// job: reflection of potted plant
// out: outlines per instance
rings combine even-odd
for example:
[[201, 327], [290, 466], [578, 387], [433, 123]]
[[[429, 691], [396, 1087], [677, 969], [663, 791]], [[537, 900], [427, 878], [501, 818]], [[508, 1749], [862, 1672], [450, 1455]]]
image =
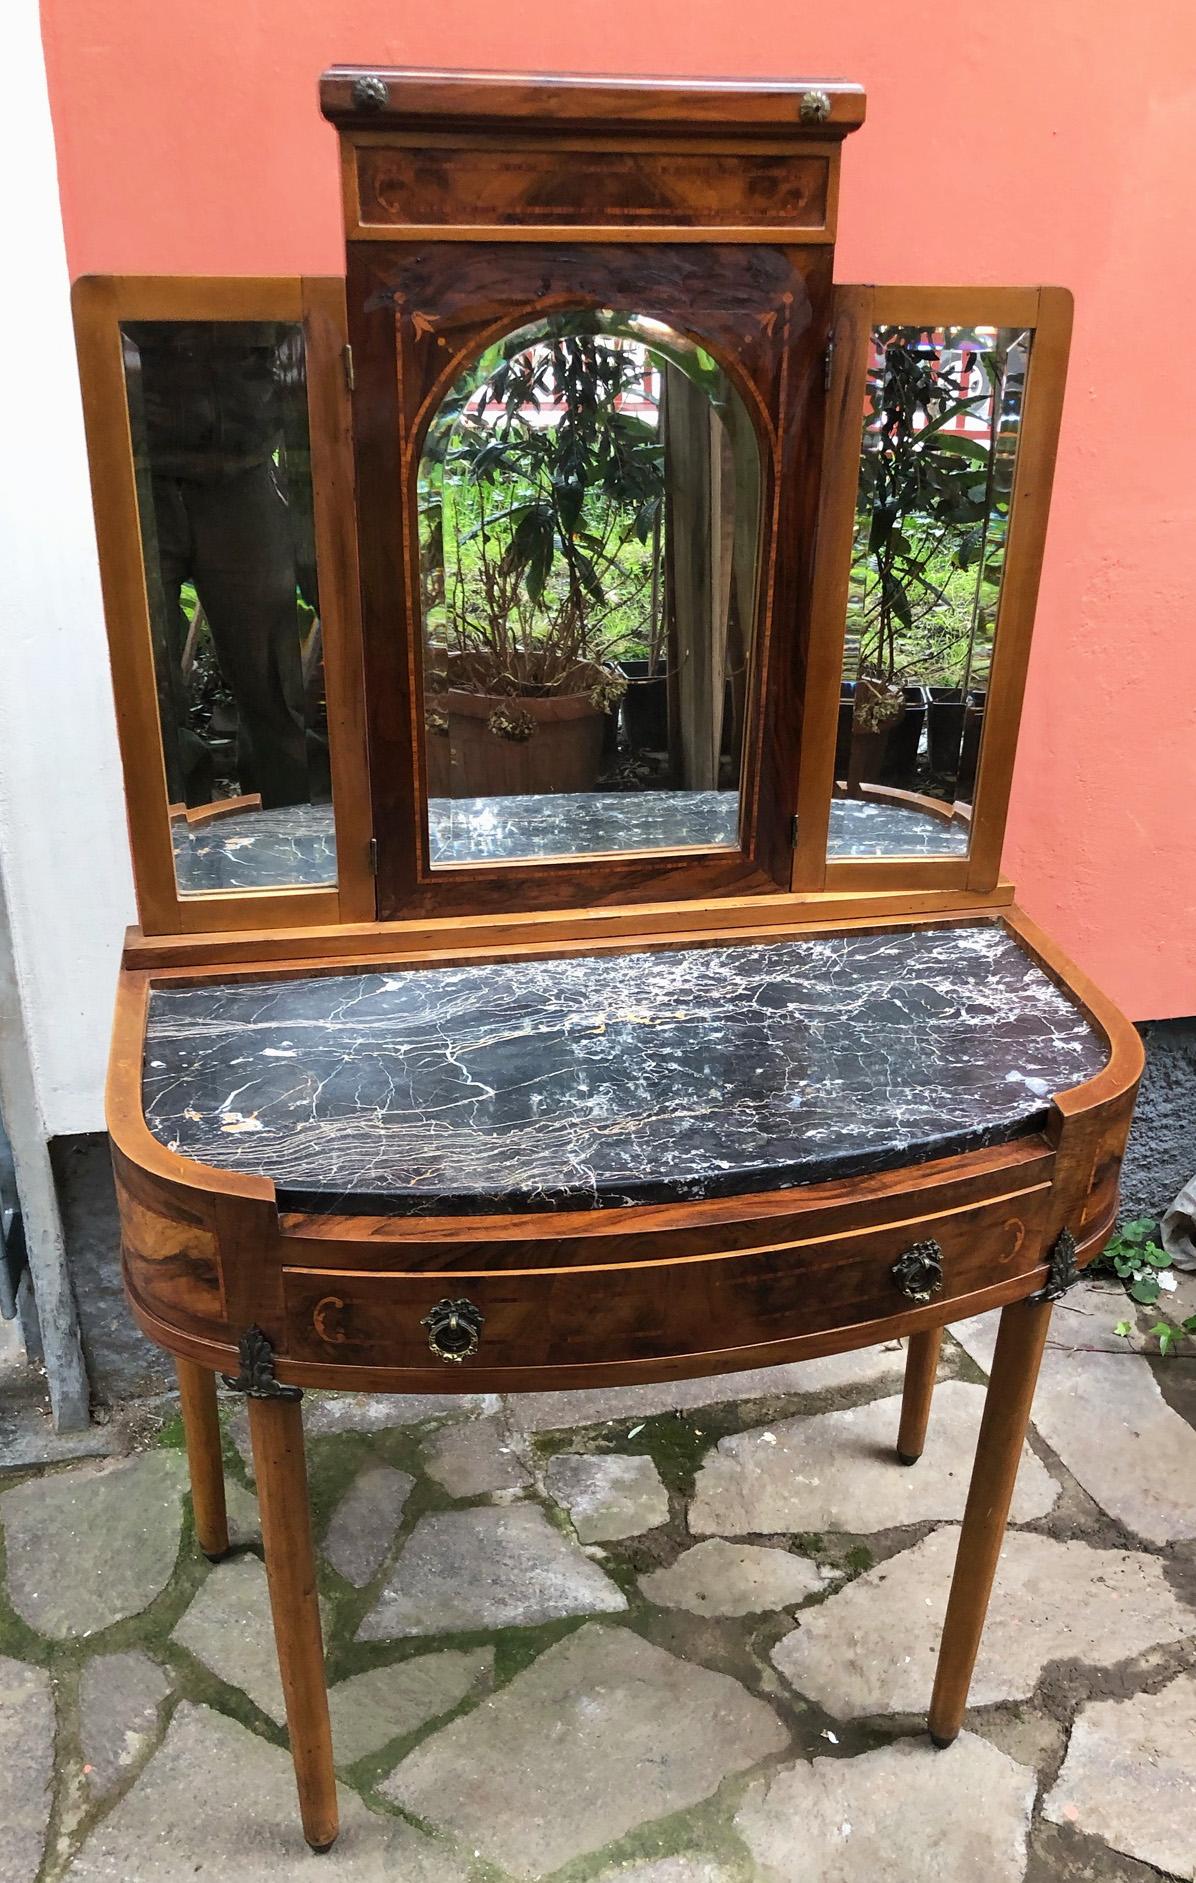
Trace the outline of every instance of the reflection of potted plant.
[[647, 399], [647, 358], [643, 345], [593, 331], [594, 316], [570, 313], [524, 329], [489, 351], [440, 408], [420, 466], [424, 604], [428, 635], [425, 695], [430, 792], [456, 796], [592, 789], [597, 780], [605, 716], [612, 715], [627, 684], [614, 656], [641, 633], [647, 597], [658, 583], [659, 520], [663, 491], [663, 453], [656, 426], [631, 408]]
[[[921, 680], [937, 662], [932, 651], [950, 584], [974, 552], [985, 562], [994, 452], [982, 441], [950, 426], [990, 401], [990, 390], [967, 394], [972, 365], [982, 357], [990, 383], [997, 383], [990, 358], [977, 347], [949, 358], [931, 330], [895, 327], [877, 331], [878, 361], [868, 378], [868, 401], [857, 510], [854, 629], [858, 637], [858, 666], [851, 692], [850, 751], [846, 768], [849, 793], [894, 771], [903, 780], [914, 772], [928, 696]], [[969, 609], [969, 666], [976, 610]]]

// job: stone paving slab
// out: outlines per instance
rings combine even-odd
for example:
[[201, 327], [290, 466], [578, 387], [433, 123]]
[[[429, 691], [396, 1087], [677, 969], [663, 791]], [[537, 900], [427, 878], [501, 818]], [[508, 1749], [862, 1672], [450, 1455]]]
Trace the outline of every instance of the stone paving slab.
[[1155, 1693], [1088, 1703], [1079, 1710], [1062, 1770], [1043, 1807], [1048, 1820], [1101, 1837], [1111, 1848], [1180, 1878], [1196, 1875], [1196, 1676], [1184, 1674]]
[[246, 1693], [262, 1711], [281, 1725], [285, 1720], [285, 1705], [274, 1642], [266, 1572], [259, 1558], [247, 1555], [215, 1565], [172, 1632], [171, 1639], [188, 1650], [209, 1672]]
[[737, 1883], [731, 1872], [713, 1857], [685, 1853], [648, 1861], [628, 1864], [602, 1873], [595, 1883]]
[[1036, 1775], [981, 1739], [964, 1732], [947, 1753], [936, 1752], [926, 1741], [902, 1741], [853, 1758], [821, 1758], [787, 1767], [751, 1796], [735, 1817], [735, 1827], [751, 1852], [757, 1876], [771, 1883], [1022, 1883], [1027, 1863], [1027, 1838], [1036, 1789]]
[[0, 1883], [34, 1883], [40, 1869], [51, 1804], [55, 1719], [49, 1677], [43, 1669], [0, 1656]]
[[[496, 1412], [500, 1403], [496, 1395], [462, 1394], [357, 1394], [331, 1392], [306, 1394], [303, 1409], [304, 1433], [308, 1441], [344, 1433], [370, 1434], [418, 1424], [434, 1419], [460, 1419]], [[228, 1429], [250, 1474], [254, 1471], [246, 1405], [239, 1398], [228, 1415]]]
[[340, 1790], [341, 1835], [331, 1851], [318, 1857], [309, 1851], [300, 1832], [290, 1756], [221, 1714], [183, 1702], [175, 1713], [163, 1742], [129, 1792], [91, 1834], [67, 1872], [66, 1883], [178, 1883], [197, 1877], [216, 1883], [292, 1883], [299, 1876], [318, 1883], [464, 1883], [467, 1872], [434, 1843], [401, 1821], [372, 1812], [351, 1792]]
[[260, 1544], [261, 1536], [260, 1515], [257, 1498], [234, 1478], [226, 1475], [225, 1485], [226, 1511], [229, 1530], [230, 1547], [240, 1547], [253, 1543]]
[[122, 1432], [113, 1426], [92, 1425], [81, 1431], [59, 1433], [55, 1430], [48, 1400], [25, 1391], [10, 1394], [6, 1384], [0, 1395], [0, 1472], [64, 1463], [88, 1457], [101, 1457], [121, 1452], [126, 1448]]
[[893, 1342], [883, 1345], [796, 1363], [727, 1374], [637, 1386], [509, 1395], [505, 1403], [513, 1427], [526, 1431], [554, 1431], [651, 1416], [668, 1411], [698, 1409], [719, 1404], [868, 1385], [890, 1378], [900, 1379], [904, 1366], [905, 1351]]
[[465, 1839], [466, 1845], [520, 1878], [535, 1878], [612, 1842], [634, 1828], [707, 1798], [724, 1779], [783, 1749], [788, 1735], [773, 1710], [732, 1679], [678, 1659], [623, 1628], [590, 1623], [548, 1650], [496, 1695], [428, 1739], [404, 1760], [381, 1789], [394, 1802]]
[[[1126, 1351], [1083, 1351], [1065, 1344], [1044, 1352], [1032, 1410], [1032, 1424], [1084, 1488], [1109, 1515], [1143, 1539], [1158, 1544], [1196, 1538], [1196, 1431], [1166, 1403], [1147, 1359]], [[968, 1353], [988, 1371], [995, 1345], [997, 1316], [988, 1314], [959, 1324], [952, 1331]], [[1132, 1308], [1122, 1293], [1119, 1314], [1107, 1301], [1100, 1311], [1110, 1326]], [[1052, 1328], [1060, 1318], [1060, 1303], [1052, 1318]]]
[[514, 1449], [501, 1417], [492, 1416], [444, 1426], [423, 1443], [423, 1463], [427, 1474], [453, 1498], [470, 1498], [505, 1490], [525, 1488], [531, 1481], [530, 1475]]
[[46, 1478], [29, 1480], [0, 1494], [0, 1520], [6, 1552], [8, 1597], [17, 1613], [37, 1632], [57, 1640], [88, 1636], [143, 1610], [166, 1587], [176, 1563], [181, 1531], [185, 1462], [176, 1452], [156, 1451], [110, 1465], [80, 1465]]
[[81, 1674], [79, 1698], [81, 1746], [88, 1789], [98, 1797], [127, 1775], [148, 1748], [156, 1734], [161, 1708], [171, 1689], [166, 1672], [139, 1648], [116, 1654], [97, 1656], [86, 1664]]
[[[971, 1706], [1030, 1697], [1047, 1663], [1064, 1657], [1097, 1667], [1112, 1667], [1154, 1646], [1182, 1641], [1193, 1632], [1194, 1618], [1172, 1591], [1159, 1558], [1011, 1530], [1005, 1540], [971, 1687]], [[924, 1713], [929, 1701], [958, 1537], [955, 1527], [945, 1527], [879, 1565], [801, 1616], [798, 1626], [776, 1645], [771, 1657], [781, 1673], [801, 1693], [839, 1718], [895, 1713]]]
[[641, 1454], [591, 1455], [565, 1452], [550, 1458], [545, 1473], [545, 1486], [550, 1495], [566, 1509], [581, 1542], [585, 1544], [633, 1537], [664, 1524], [669, 1518], [669, 1495], [651, 1457]]
[[421, 1518], [408, 1538], [376, 1603], [358, 1629], [358, 1640], [384, 1640], [408, 1636], [537, 1624], [567, 1616], [622, 1611], [626, 1598], [599, 1566], [551, 1524], [537, 1504], [440, 1512]]
[[328, 1692], [335, 1759], [338, 1765], [348, 1765], [456, 1707], [470, 1693], [492, 1677], [494, 1658], [492, 1647], [461, 1651], [449, 1650], [366, 1671], [336, 1684]]
[[377, 1462], [363, 1469], [345, 1492], [334, 1511], [323, 1540], [322, 1553], [333, 1568], [356, 1588], [364, 1587], [381, 1567], [398, 1531], [405, 1503], [416, 1481], [408, 1473]]
[[824, 1589], [837, 1577], [809, 1558], [779, 1548], [732, 1543], [714, 1537], [683, 1552], [672, 1565], [639, 1575], [640, 1592], [656, 1605], [711, 1616], [740, 1616], [785, 1609]]
[[[915, 1467], [901, 1467], [895, 1453], [901, 1403], [900, 1396], [869, 1401], [862, 1406], [784, 1420], [723, 1438], [698, 1471], [688, 1522], [694, 1535], [737, 1535], [834, 1529], [864, 1534], [930, 1520], [962, 1517], [985, 1397], [984, 1388], [950, 1379], [937, 1385], [926, 1450]], [[1049, 1512], [1060, 1489], [1028, 1447], [1023, 1453], [1011, 1513], [1013, 1522], [1027, 1522]]]

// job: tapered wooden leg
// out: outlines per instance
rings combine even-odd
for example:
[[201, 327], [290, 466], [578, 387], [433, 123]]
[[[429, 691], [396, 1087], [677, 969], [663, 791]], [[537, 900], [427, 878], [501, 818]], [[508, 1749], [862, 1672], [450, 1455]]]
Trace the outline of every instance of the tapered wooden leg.
[[960, 1730], [1023, 1446], [1042, 1352], [1051, 1314], [1052, 1303], [1024, 1301], [1007, 1306], [1002, 1312], [944, 1626], [929, 1717], [930, 1736], [937, 1746], [950, 1745]]
[[908, 1347], [897, 1449], [899, 1461], [907, 1467], [915, 1464], [923, 1452], [944, 1329], [940, 1326], [910, 1335]]
[[196, 1535], [200, 1549], [210, 1560], [218, 1561], [227, 1553], [229, 1546], [220, 1430], [217, 1409], [215, 1373], [181, 1357], [174, 1360], [180, 1388], [180, 1402], [186, 1443]]
[[301, 1406], [297, 1400], [249, 1397], [248, 1407], [265, 1558], [275, 1635], [304, 1834], [312, 1848], [326, 1850], [337, 1837], [338, 1815], [304, 1451]]

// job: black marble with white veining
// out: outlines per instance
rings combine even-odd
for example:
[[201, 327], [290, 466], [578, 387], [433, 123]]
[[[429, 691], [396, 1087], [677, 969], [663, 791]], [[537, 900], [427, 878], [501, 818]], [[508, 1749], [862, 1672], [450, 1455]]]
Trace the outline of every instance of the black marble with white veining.
[[947, 817], [896, 801], [887, 802], [851, 799], [832, 799], [826, 855], [835, 860], [872, 857], [966, 856], [969, 846], [969, 824], [961, 819]]
[[1040, 1127], [1052, 1094], [1095, 1075], [1108, 1057], [1103, 1039], [998, 922], [607, 956], [153, 990], [144, 1069], [145, 1116], [158, 1139], [199, 1161], [272, 1178], [281, 1206], [332, 1211], [426, 1213], [581, 1207], [734, 1194], [889, 1168], [1013, 1138]]
[[[737, 842], [738, 794], [732, 791], [554, 794], [431, 801], [429, 811], [432, 861], [440, 864], [605, 852], [729, 846]], [[272, 886], [322, 886], [336, 883], [336, 857], [331, 805], [321, 804], [234, 813], [194, 825], [178, 819], [172, 828], [177, 882], [182, 893], [244, 890]], [[831, 804], [828, 857], [964, 855], [968, 847], [968, 825], [900, 804], [836, 799]]]
[[177, 817], [171, 827], [177, 887], [182, 894], [251, 890], [275, 886], [335, 886], [337, 879], [336, 844], [331, 804], [321, 803], [232, 812], [193, 824]]

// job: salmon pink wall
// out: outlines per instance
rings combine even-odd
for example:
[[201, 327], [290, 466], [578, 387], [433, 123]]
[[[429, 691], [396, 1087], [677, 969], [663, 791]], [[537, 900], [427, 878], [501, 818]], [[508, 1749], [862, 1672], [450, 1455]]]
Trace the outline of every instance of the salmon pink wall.
[[43, 24], [71, 272], [250, 273], [339, 272], [342, 264], [334, 135], [317, 114], [316, 75], [334, 61], [736, 75], [847, 76], [868, 89], [868, 123], [846, 144], [838, 270], [841, 280], [1066, 284], [1076, 294], [1076, 330], [1056, 492], [1005, 862], [1026, 907], [1138, 1019], [1196, 1012], [1196, 584], [1196, 480], [1191, 474], [1192, 313], [1196, 310], [1196, 10], [1172, 0], [1019, 0], [922, 16], [867, 0], [784, 6], [773, 0], [562, 0], [549, 9], [455, 0], [413, 10], [385, 0], [43, 0]]

